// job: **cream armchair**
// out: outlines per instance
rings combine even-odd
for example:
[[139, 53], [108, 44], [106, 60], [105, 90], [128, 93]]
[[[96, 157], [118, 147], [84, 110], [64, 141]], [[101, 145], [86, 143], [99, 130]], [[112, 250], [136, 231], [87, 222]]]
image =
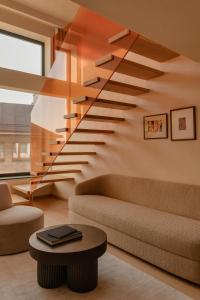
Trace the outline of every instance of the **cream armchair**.
[[9, 189], [8, 184], [2, 182], [0, 185], [0, 255], [4, 255], [17, 253], [29, 250], [28, 249], [28, 241], [31, 234], [44, 226], [44, 216], [42, 210], [34, 207], [28, 206], [13, 206], [11, 194]]

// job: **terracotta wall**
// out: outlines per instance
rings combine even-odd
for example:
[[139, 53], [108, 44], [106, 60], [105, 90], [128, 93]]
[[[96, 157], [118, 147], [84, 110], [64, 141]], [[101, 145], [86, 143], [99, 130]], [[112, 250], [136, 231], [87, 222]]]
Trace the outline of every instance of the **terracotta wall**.
[[[76, 182], [105, 173], [117, 173], [140, 177], [145, 177], [178, 182], [200, 185], [199, 177], [200, 163], [200, 139], [199, 130], [200, 122], [199, 118], [200, 104], [200, 65], [182, 56], [161, 64], [141, 57], [137, 55], [128, 56], [137, 61], [164, 71], [164, 76], [147, 81], [131, 78], [127, 76], [119, 77], [119, 75], [115, 75], [115, 79], [119, 79], [148, 88], [152, 90], [149, 94], [145, 94], [137, 97], [109, 94], [104, 92], [102, 96], [138, 104], [138, 108], [125, 111], [118, 111], [93, 108], [93, 112], [97, 112], [106, 115], [113, 115], [126, 117], [125, 123], [107, 125], [94, 123], [82, 125], [83, 127], [104, 128], [113, 128], [117, 132], [112, 135], [101, 135], [95, 139], [106, 140], [106, 146], [101, 146], [93, 147], [89, 146], [79, 147], [79, 149], [91, 150], [96, 149], [97, 153], [96, 157], [89, 157], [90, 164], [87, 166], [82, 166], [83, 174], [76, 176]], [[170, 109], [188, 106], [195, 105], [197, 108], [197, 140], [193, 141], [177, 141], [172, 142], [170, 138], [163, 140], [143, 140], [143, 116], [148, 115], [162, 113], [169, 113]], [[67, 198], [73, 191], [73, 186], [66, 183], [60, 183], [55, 185], [54, 194]], [[67, 146], [64, 150], [75, 150], [75, 147]], [[90, 135], [90, 139], [95, 138]], [[82, 134], [81, 138], [85, 138]]]

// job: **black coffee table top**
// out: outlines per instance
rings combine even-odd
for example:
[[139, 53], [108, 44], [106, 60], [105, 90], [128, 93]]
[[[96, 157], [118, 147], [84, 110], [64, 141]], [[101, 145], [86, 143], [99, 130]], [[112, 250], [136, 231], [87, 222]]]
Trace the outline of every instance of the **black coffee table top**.
[[[36, 232], [31, 236], [29, 242], [29, 250], [32, 257], [38, 261], [45, 263], [65, 265], [92, 259], [96, 259], [102, 255], [106, 251], [107, 245], [107, 237], [105, 232], [98, 228], [91, 226], [87, 225], [73, 224], [69, 225], [81, 231], [83, 235], [82, 239], [75, 240], [68, 243], [66, 243], [52, 247], [39, 240], [36, 236]], [[38, 232], [43, 231], [49, 229], [55, 228], [62, 225], [56, 225], [58, 226], [53, 226], [37, 231]]]

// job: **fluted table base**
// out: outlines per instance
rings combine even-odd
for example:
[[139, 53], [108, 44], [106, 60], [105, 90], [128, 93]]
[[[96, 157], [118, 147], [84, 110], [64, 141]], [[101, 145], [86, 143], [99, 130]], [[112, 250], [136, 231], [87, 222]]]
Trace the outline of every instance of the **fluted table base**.
[[39, 262], [38, 261], [37, 270], [37, 274], [38, 284], [42, 287], [52, 289], [50, 288], [55, 288], [67, 283], [67, 266], [54, 265], [46, 264]]
[[66, 283], [70, 289], [76, 292], [82, 293], [91, 291], [96, 288], [98, 279], [98, 260], [93, 260], [82, 263], [75, 264], [67, 266], [54, 265], [46, 264], [39, 262], [38, 263], [37, 277], [39, 285], [44, 288], [50, 288], [48, 289], [56, 288]]
[[97, 260], [93, 260], [91, 261], [87, 261], [87, 262], [70, 265], [67, 268], [67, 283], [69, 288], [74, 291], [77, 292], [81, 293], [88, 292], [96, 288], [98, 279], [98, 264]]

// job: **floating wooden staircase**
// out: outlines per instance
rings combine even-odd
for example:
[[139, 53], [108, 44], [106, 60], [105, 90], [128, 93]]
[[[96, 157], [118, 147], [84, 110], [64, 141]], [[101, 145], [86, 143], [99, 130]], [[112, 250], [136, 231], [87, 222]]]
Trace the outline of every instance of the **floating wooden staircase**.
[[[48, 158], [43, 161], [36, 164], [42, 168], [43, 167], [65, 166], [76, 165], [86, 165], [90, 162], [86, 160], [60, 161], [56, 161], [57, 157], [64, 156], [95, 155], [98, 153], [98, 149], [95, 151], [76, 151], [66, 152], [64, 145], [78, 146], [83, 145], [99, 146], [107, 144], [103, 141], [75, 140], [71, 140], [71, 136], [75, 134], [114, 134], [115, 130], [101, 129], [92, 129], [80, 128], [79, 126], [83, 121], [87, 121], [107, 123], [120, 123], [125, 121], [124, 117], [107, 116], [95, 113], [96, 114], [91, 114], [88, 109], [84, 114], [80, 113], [82, 106], [87, 105], [88, 108], [92, 102], [92, 107], [120, 110], [125, 110], [132, 109], [137, 107], [135, 103], [128, 103], [125, 101], [120, 101], [104, 99], [99, 95], [95, 100], [85, 95], [80, 96], [80, 97], [72, 99], [72, 102], [77, 111], [64, 116], [64, 119], [71, 121], [76, 118], [78, 126], [71, 132], [70, 126], [66, 126], [65, 128], [59, 128], [55, 131], [58, 133], [71, 133], [69, 140], [52, 140], [48, 143], [51, 145], [63, 145], [61, 151], [51, 151], [42, 154], [47, 158], [52, 156], [56, 159], [48, 162]], [[126, 75], [140, 79], [149, 80], [164, 75], [164, 72], [136, 62], [129, 60], [125, 57], [122, 59], [110, 53], [98, 58], [94, 63], [97, 70], [103, 69], [110, 70], [115, 70], [115, 72], [121, 74], [121, 76]], [[120, 81], [112, 80], [112, 76], [107, 80], [100, 76], [98, 76], [83, 82], [83, 87], [87, 88], [97, 88], [104, 91], [112, 92], [136, 97], [150, 92], [150, 89], [135, 85], [125, 83]], [[178, 54], [141, 36], [138, 36], [134, 43], [130, 46], [129, 51], [159, 62], [163, 62], [176, 57], [180, 54]], [[57, 170], [52, 170], [47, 168], [47, 170], [42, 170], [34, 173], [35, 177], [32, 183], [34, 184], [43, 183], [49, 183], [65, 181], [73, 181], [75, 177], [56, 177], [52, 178], [49, 176], [80, 173], [81, 169]], [[113, 36], [108, 39], [108, 44], [116, 44], [132, 33], [127, 29]]]

